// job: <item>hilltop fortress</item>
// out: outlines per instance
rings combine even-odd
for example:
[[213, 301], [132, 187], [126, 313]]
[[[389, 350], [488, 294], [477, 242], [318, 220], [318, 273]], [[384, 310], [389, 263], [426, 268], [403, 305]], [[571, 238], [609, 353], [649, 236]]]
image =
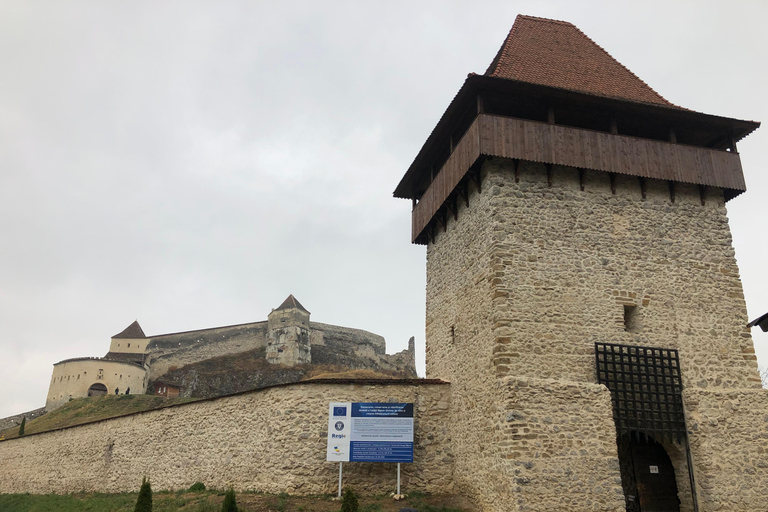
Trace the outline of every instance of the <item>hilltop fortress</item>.
[[[408, 349], [392, 355], [386, 354], [386, 344], [383, 337], [363, 330], [310, 322], [310, 313], [291, 294], [284, 302], [270, 313], [265, 321], [153, 336], [147, 337], [137, 321], [111, 338], [109, 352], [103, 357], [87, 357], [68, 359], [55, 363], [45, 407], [48, 412], [61, 406], [73, 398], [111, 394], [144, 394], [150, 387], [150, 392], [167, 395], [168, 388], [182, 396], [195, 396], [193, 387], [182, 384], [183, 368], [217, 358], [239, 354], [252, 358], [260, 358], [273, 365], [288, 367], [300, 365], [324, 365], [344, 369], [366, 369], [406, 378], [416, 378], [414, 340], [410, 339]], [[206, 387], [206, 398], [234, 391], [221, 384]], [[267, 378], [264, 384], [277, 384], [298, 380], [299, 374], [291, 373], [275, 380]]]
[[[759, 127], [759, 123], [698, 113], [667, 101], [570, 23], [520, 15], [484, 75], [470, 74], [395, 189], [395, 196], [412, 200], [411, 241], [427, 246], [426, 316], [427, 379], [370, 380], [331, 379], [291, 383], [0, 442], [0, 492], [135, 491], [146, 474], [159, 489], [183, 489], [199, 480], [212, 487], [309, 494], [335, 492], [340, 467], [325, 461], [329, 402], [412, 402], [414, 406], [414, 462], [403, 466], [405, 492], [457, 493], [473, 498], [483, 511], [715, 512], [765, 510], [768, 498], [768, 394], [761, 386], [726, 211], [726, 202], [747, 190], [736, 143]], [[314, 361], [316, 346], [308, 316], [298, 307], [274, 313], [260, 332], [269, 361]], [[140, 339], [152, 373], [195, 357], [196, 336]], [[388, 464], [344, 463], [344, 484], [364, 493], [394, 491], [395, 469]]]

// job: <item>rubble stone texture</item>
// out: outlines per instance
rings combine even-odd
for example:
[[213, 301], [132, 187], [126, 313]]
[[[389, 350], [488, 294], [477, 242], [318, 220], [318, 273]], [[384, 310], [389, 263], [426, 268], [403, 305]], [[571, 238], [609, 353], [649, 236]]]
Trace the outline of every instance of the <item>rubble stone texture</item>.
[[[625, 510], [609, 393], [595, 378], [594, 342], [605, 342], [679, 349], [686, 406], [695, 422], [691, 442], [701, 510], [757, 510], [764, 507], [768, 479], [766, 418], [749, 413], [749, 404], [766, 411], [766, 391], [761, 390], [743, 296], [721, 192], [711, 190], [703, 206], [697, 187], [677, 183], [674, 203], [666, 182], [648, 180], [645, 200], [637, 179], [617, 175], [613, 194], [608, 174], [587, 171], [582, 192], [577, 169], [554, 166], [550, 187], [544, 164], [521, 162], [517, 181], [512, 161], [497, 158], [483, 163], [481, 191], [473, 188], [467, 206], [462, 202], [428, 247], [427, 282], [427, 376], [452, 382], [451, 436], [454, 442], [456, 490], [474, 497], [487, 510]], [[682, 510], [692, 510], [684, 448], [678, 447], [678, 456], [668, 447], [675, 468]], [[732, 394], [745, 406], [725, 410], [720, 398]], [[624, 306], [635, 306], [631, 321], [625, 323]], [[694, 420], [705, 414], [708, 421]]]
[[[330, 401], [414, 402], [415, 427], [414, 464], [402, 464], [401, 480], [404, 489], [435, 493], [451, 492], [453, 472], [451, 445], [448, 435], [450, 388], [447, 384], [416, 383], [412, 380], [385, 384], [325, 383], [312, 382], [269, 388], [242, 394], [156, 410], [70, 428], [0, 442], [0, 459], [4, 462], [0, 478], [0, 493], [67, 493], [75, 491], [130, 492], [139, 488], [142, 476], [148, 476], [155, 489], [181, 490], [200, 480], [210, 488], [264, 491], [273, 493], [310, 494], [335, 493], [338, 483], [338, 464], [326, 462], [328, 408]], [[374, 494], [393, 492], [396, 487], [396, 468], [395, 464], [343, 463], [344, 485], [363, 493]]]

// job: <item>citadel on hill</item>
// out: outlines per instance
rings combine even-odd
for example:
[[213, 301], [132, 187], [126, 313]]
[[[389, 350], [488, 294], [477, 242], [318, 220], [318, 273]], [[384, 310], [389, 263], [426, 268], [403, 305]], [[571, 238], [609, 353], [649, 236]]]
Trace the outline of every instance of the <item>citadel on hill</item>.
[[[337, 369], [364, 369], [404, 378], [416, 378], [414, 340], [410, 339], [408, 349], [392, 355], [387, 354], [384, 338], [366, 331], [310, 321], [310, 312], [291, 294], [284, 302], [270, 313], [265, 321], [147, 337], [137, 321], [111, 338], [109, 352], [103, 357], [85, 357], [68, 359], [55, 363], [45, 407], [47, 411], [54, 410], [74, 398], [112, 394], [142, 394], [148, 391], [166, 396], [216, 396], [258, 387], [301, 380], [305, 373], [295, 371], [277, 372], [259, 362], [286, 367], [322, 365]], [[247, 375], [238, 388], [231, 385], [236, 376], [229, 355], [239, 359], [250, 358], [254, 364], [245, 368]], [[228, 373], [226, 382], [206, 382], [199, 368], [206, 362]], [[187, 384], [184, 377], [189, 372], [194, 373], [194, 382]]]
[[[747, 190], [737, 144], [760, 123], [694, 112], [670, 103], [569, 22], [520, 15], [484, 74], [470, 74], [439, 120], [393, 194], [412, 201], [411, 241], [426, 246], [426, 379], [302, 381], [0, 442], [0, 492], [134, 491], [145, 473], [161, 489], [184, 489], [197, 480], [215, 487], [309, 494], [335, 492], [341, 468], [325, 461], [330, 402], [406, 402], [414, 404], [413, 464], [406, 464], [402, 473], [405, 492], [457, 493], [474, 499], [482, 511], [697, 512], [765, 510], [768, 499], [768, 395], [761, 385], [726, 212], [726, 202]], [[172, 373], [171, 366], [210, 357], [207, 347], [263, 346], [266, 361], [298, 365], [328, 356], [333, 328], [309, 322], [308, 312], [290, 297], [265, 323], [145, 338], [136, 324], [113, 339], [107, 360], [131, 369], [131, 378], [150, 381]], [[392, 492], [395, 470], [388, 464], [344, 463], [344, 484], [367, 493]], [[360, 344], [351, 359], [412, 370], [413, 349], [385, 358], [382, 342]], [[92, 386], [92, 368], [79, 393]], [[65, 392], [52, 390], [55, 400], [65, 400]]]

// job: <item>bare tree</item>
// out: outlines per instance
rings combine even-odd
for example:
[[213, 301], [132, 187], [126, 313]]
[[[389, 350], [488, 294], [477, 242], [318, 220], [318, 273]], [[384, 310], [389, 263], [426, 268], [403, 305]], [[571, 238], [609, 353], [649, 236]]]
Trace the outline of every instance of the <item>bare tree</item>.
[[761, 379], [762, 387], [766, 389], [768, 389], [768, 367], [759, 367], [759, 374]]

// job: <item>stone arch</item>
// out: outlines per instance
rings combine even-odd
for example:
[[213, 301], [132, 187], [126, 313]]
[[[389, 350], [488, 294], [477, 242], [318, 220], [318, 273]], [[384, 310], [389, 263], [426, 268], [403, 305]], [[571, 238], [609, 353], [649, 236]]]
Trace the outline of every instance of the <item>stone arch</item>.
[[87, 397], [96, 396], [104, 396], [108, 394], [108, 390], [106, 386], [102, 383], [93, 383], [88, 389]]

